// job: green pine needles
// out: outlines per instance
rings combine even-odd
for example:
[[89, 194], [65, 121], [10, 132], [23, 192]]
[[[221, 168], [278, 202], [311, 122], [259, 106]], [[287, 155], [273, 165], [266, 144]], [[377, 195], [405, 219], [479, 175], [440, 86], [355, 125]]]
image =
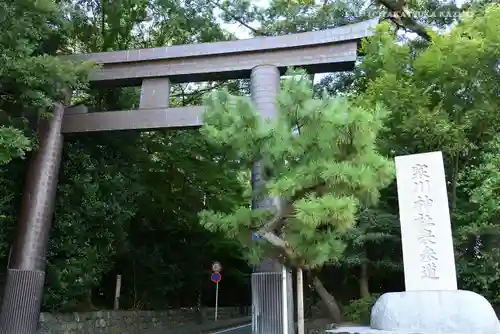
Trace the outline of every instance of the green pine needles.
[[[244, 246], [250, 263], [257, 263], [262, 257], [273, 257], [287, 264], [308, 268], [320, 266], [341, 256], [345, 247], [342, 237], [356, 223], [358, 207], [376, 206], [379, 196], [379, 190], [389, 185], [394, 177], [393, 162], [379, 154], [376, 145], [377, 134], [383, 124], [384, 109], [380, 107], [370, 110], [362, 109], [345, 97], [330, 97], [324, 94], [322, 98], [313, 98], [313, 85], [306, 72], [290, 70], [281, 85], [277, 100], [277, 114], [275, 120], [262, 120], [250, 98], [232, 95], [224, 90], [213, 93], [205, 98], [206, 111], [202, 131], [208, 141], [222, 149], [228, 159], [232, 160], [243, 171], [248, 171], [254, 162], [260, 161], [270, 172], [264, 189], [260, 189], [259, 196], [268, 196], [281, 199], [279, 207], [274, 211], [258, 210], [252, 211], [249, 205], [234, 208], [232, 212], [222, 212], [204, 211], [200, 213], [201, 223], [206, 229], [222, 231], [230, 238], [237, 239]], [[252, 232], [258, 232], [265, 241], [252, 241]]]

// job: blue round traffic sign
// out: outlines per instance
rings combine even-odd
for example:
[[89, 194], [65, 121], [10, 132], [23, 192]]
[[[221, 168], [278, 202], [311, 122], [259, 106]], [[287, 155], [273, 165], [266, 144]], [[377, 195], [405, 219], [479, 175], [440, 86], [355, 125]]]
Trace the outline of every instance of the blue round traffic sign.
[[212, 272], [211, 278], [212, 282], [217, 283], [221, 282], [222, 276], [220, 272], [214, 272], [213, 274]]

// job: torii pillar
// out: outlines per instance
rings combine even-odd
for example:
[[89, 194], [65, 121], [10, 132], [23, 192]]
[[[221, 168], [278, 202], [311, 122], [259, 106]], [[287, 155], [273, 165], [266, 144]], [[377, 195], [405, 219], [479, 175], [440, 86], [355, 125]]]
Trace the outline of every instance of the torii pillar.
[[[282, 266], [279, 262], [271, 259], [266, 259], [256, 267], [252, 276], [252, 334], [292, 334], [294, 329], [292, 279], [290, 271]], [[252, 99], [263, 119], [277, 120], [276, 101], [280, 86], [280, 73], [277, 67], [272, 65], [259, 65], [251, 70], [251, 89]], [[252, 188], [256, 191], [265, 184], [263, 167], [258, 161], [252, 170]], [[256, 199], [252, 200], [252, 209], [263, 208], [269, 208], [280, 205], [279, 199], [272, 198]]]

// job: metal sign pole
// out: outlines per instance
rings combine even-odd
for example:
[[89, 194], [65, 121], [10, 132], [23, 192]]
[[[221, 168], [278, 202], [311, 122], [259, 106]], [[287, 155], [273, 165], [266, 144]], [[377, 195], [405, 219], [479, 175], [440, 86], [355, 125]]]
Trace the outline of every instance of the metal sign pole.
[[222, 277], [221, 273], [219, 272], [223, 269], [222, 268], [221, 264], [218, 262], [213, 262], [212, 265], [212, 274], [211, 279], [216, 285], [215, 307], [215, 315], [214, 317], [216, 322], [218, 319], [218, 308], [219, 288], [219, 282], [221, 281]]
[[219, 288], [219, 284], [217, 281], [216, 285], [216, 289], [215, 304], [215, 321], [217, 321], [218, 317], [218, 302]]

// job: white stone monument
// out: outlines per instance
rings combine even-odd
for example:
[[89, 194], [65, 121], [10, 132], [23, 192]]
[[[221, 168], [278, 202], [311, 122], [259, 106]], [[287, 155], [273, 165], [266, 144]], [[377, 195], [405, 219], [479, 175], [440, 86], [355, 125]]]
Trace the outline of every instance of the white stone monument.
[[381, 296], [372, 309], [370, 327], [345, 327], [330, 331], [335, 333], [384, 334], [500, 334], [500, 324], [491, 305], [484, 297], [469, 291], [457, 290], [457, 283], [452, 234], [442, 153], [438, 152], [426, 153], [395, 157], [396, 171], [405, 279], [406, 292], [387, 293]]
[[404, 268], [405, 291], [447, 290], [457, 290], [457, 281], [447, 191], [443, 161], [441, 151], [395, 157], [398, 197]]

